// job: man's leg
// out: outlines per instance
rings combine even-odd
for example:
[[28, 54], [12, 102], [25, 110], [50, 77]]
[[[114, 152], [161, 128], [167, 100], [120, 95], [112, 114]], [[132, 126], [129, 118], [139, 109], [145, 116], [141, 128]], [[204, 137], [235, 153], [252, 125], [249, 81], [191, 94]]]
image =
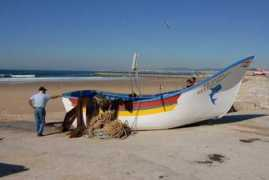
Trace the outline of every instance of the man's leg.
[[35, 120], [35, 129], [38, 135], [40, 124], [40, 119], [39, 121], [40, 117], [40, 114], [38, 108], [36, 108], [34, 112]]
[[41, 108], [40, 111], [40, 120], [38, 133], [39, 135], [43, 135], [43, 131], [45, 126], [45, 118], [46, 112], [44, 108]]

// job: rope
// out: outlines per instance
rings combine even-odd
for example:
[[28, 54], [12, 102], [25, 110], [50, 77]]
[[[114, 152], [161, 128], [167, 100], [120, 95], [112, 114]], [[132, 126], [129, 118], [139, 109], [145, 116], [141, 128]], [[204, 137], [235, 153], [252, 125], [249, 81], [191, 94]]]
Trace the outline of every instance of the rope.
[[[113, 110], [113, 102], [107, 99], [103, 96], [98, 95], [94, 97], [91, 101], [85, 101], [86, 103], [84, 107], [87, 107], [87, 117], [86, 124], [88, 125], [83, 125], [82, 107], [81, 98], [79, 101], [78, 105], [71, 111], [66, 114], [65, 121], [62, 128], [66, 131], [71, 130], [69, 134], [71, 138], [80, 137], [86, 134], [89, 138], [92, 137], [97, 137], [101, 139], [114, 138], [119, 138], [124, 139], [131, 134], [131, 130], [127, 124], [123, 123], [119, 120], [115, 119], [117, 114], [115, 110]], [[78, 126], [74, 129], [71, 129], [71, 125], [76, 118]], [[90, 103], [92, 103], [92, 107], [88, 108]]]

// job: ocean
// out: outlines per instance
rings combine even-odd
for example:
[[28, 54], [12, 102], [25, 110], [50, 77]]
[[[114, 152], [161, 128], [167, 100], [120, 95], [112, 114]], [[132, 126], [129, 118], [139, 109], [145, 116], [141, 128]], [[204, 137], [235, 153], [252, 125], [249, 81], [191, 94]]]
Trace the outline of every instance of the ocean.
[[[94, 80], [106, 80], [121, 79], [125, 79], [129, 77], [129, 72], [125, 72], [103, 71], [90, 71], [56, 70], [15, 70], [17, 69], [11, 70], [0, 70], [0, 83], [20, 83], [35, 82], [58, 81], [71, 81]], [[139, 73], [141, 77], [144, 76], [174, 76], [183, 75], [187, 76], [196, 75], [201, 75], [202, 71], [192, 70], [179, 70], [175, 71], [167, 70], [163, 70], [161, 71], [145, 71]], [[203, 71], [203, 74], [210, 74], [215, 71], [208, 72], [210, 71]]]
[[6, 78], [19, 77], [23, 78], [30, 77], [68, 77], [84, 77], [95, 76], [95, 72], [91, 71], [78, 71], [56, 70], [1, 70], [0, 68], [0, 78]]
[[56, 81], [71, 81], [92, 80], [101, 80], [110, 79], [113, 77], [103, 77], [97, 76], [97, 73], [93, 71], [78, 71], [58, 70], [0, 70], [0, 83], [20, 83], [35, 82]]

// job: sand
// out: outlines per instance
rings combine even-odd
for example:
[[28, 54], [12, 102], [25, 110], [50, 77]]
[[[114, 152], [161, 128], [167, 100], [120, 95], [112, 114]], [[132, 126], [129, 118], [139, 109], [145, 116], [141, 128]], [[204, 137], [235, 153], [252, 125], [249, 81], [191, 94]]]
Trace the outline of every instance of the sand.
[[250, 110], [261, 109], [269, 109], [269, 76], [246, 76], [243, 81], [239, 95], [236, 100], [235, 104], [234, 104], [237, 109], [246, 111]]
[[[84, 137], [70, 140], [65, 134], [59, 132], [56, 126], [46, 127], [46, 136], [40, 138], [36, 136], [33, 130], [34, 125], [33, 120], [32, 109], [28, 106], [27, 101], [40, 85], [48, 87], [50, 95], [59, 94], [66, 91], [82, 89], [94, 89], [118, 92], [129, 92], [129, 80], [124, 80], [110, 81], [58, 82], [15, 84], [0, 84], [1, 111], [0, 120], [0, 176], [4, 179], [113, 179], [180, 179], [184, 180], [231, 179], [257, 180], [269, 179], [268, 169], [269, 165], [269, 110], [261, 110], [233, 113], [219, 120], [210, 120], [191, 126], [169, 130], [155, 131], [140, 131], [124, 140], [113, 139], [109, 140], [88, 139]], [[173, 78], [149, 78], [144, 81], [142, 90], [144, 94], [177, 89], [183, 86], [185, 79]], [[59, 122], [63, 119], [64, 111], [61, 101], [57, 99], [48, 103], [47, 122]], [[160, 91], [160, 83], [164, 85]]]
[[[77, 90], [89, 89], [93, 89], [105, 91], [120, 92], [130, 92], [130, 80], [126, 80], [103, 80], [99, 81], [95, 80], [86, 81], [70, 82], [44, 82], [40, 83], [8, 84], [0, 84], [0, 98], [2, 103], [0, 103], [0, 121], [7, 120], [29, 119], [32, 114], [32, 110], [28, 104], [28, 101], [32, 94], [36, 93], [38, 89], [41, 85], [47, 87], [49, 95], [56, 95], [61, 94], [65, 92]], [[185, 80], [184, 78], [145, 78], [140, 82], [141, 87], [141, 91], [143, 94], [156, 93], [177, 89], [184, 86]], [[62, 120], [64, 116], [64, 109], [61, 101], [62, 100], [59, 99], [50, 101], [47, 107], [48, 117], [48, 122], [50, 119], [57, 120]], [[163, 87], [160, 89], [160, 85]]]

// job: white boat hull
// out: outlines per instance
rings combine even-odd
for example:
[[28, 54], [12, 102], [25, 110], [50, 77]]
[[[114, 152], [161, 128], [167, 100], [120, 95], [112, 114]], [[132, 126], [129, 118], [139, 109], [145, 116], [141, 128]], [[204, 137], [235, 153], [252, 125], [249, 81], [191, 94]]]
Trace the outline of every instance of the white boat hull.
[[[129, 112], [125, 110], [120, 111], [118, 117], [121, 121], [128, 124], [132, 129], [139, 130], [164, 129], [172, 128], [194, 123], [208, 119], [217, 118], [221, 117], [227, 113], [233, 104], [239, 91], [242, 80], [247, 69], [254, 58], [253, 56], [239, 61], [216, 74], [206, 79], [189, 88], [184, 89], [154, 96], [155, 99], [159, 96], [163, 96], [158, 100], [139, 100], [135, 101], [137, 107], [141, 101], [141, 106], [147, 106], [151, 102], [157, 103], [162, 100], [169, 102], [169, 105], [164, 103], [162, 106], [152, 107], [148, 109], [138, 108], [133, 111]], [[63, 101], [66, 111], [71, 110], [74, 106], [70, 100], [71, 95], [63, 96]], [[171, 105], [172, 100], [167, 99], [176, 98], [175, 103]], [[113, 93], [113, 98], [117, 97]], [[105, 92], [104, 95], [109, 96]]]

